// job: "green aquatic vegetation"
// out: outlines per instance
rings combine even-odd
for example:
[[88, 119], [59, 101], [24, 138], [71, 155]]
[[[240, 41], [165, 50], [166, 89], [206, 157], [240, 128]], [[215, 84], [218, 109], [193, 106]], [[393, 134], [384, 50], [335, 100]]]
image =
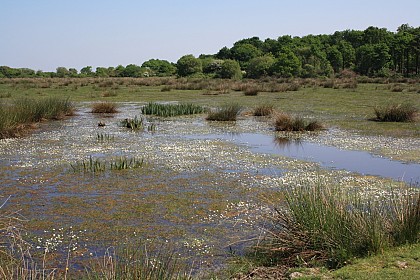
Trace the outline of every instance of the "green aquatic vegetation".
[[140, 130], [144, 128], [144, 122], [145, 122], [143, 118], [135, 116], [133, 119], [127, 118], [125, 119], [120, 122], [120, 126], [128, 128], [132, 130]]
[[154, 115], [164, 117], [170, 117], [183, 115], [200, 114], [205, 112], [204, 107], [190, 103], [172, 104], [162, 104], [153, 102], [149, 102], [147, 105], [143, 106], [141, 110], [142, 114], [147, 115]]
[[97, 135], [96, 140], [101, 143], [106, 142], [111, 142], [115, 140], [115, 136], [110, 134], [102, 133], [97, 133]]
[[144, 159], [121, 157], [116, 158], [110, 162], [110, 170], [120, 170], [129, 169], [138, 168], [142, 167], [144, 163]]
[[94, 159], [91, 155], [88, 160], [83, 159], [82, 161], [74, 163], [75, 164], [70, 164], [71, 167], [74, 172], [95, 173], [102, 172], [106, 170], [106, 164], [100, 160], [98, 159]]

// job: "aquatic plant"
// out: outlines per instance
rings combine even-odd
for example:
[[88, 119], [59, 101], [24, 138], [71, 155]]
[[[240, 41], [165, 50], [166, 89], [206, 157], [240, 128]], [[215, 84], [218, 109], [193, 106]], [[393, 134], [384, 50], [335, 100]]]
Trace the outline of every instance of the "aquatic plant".
[[110, 170], [120, 170], [129, 169], [138, 168], [142, 167], [144, 163], [144, 159], [131, 158], [123, 157], [119, 157], [110, 162]]
[[375, 107], [374, 110], [376, 116], [375, 120], [383, 122], [412, 122], [416, 120], [416, 116], [419, 111], [417, 108], [410, 104], [391, 104], [381, 107]]
[[216, 109], [209, 112], [206, 118], [206, 120], [211, 121], [236, 121], [236, 119], [242, 108], [240, 105], [236, 104], [228, 104], [217, 108]]
[[299, 132], [306, 131], [314, 131], [323, 129], [323, 126], [317, 121], [306, 122], [305, 120], [299, 117], [293, 117], [288, 114], [284, 113], [277, 113], [274, 117], [274, 122], [275, 130], [278, 131], [301, 131]]
[[130, 128], [128, 129], [135, 130], [139, 130], [144, 128], [144, 119], [140, 117], [139, 119], [136, 115], [133, 119], [127, 118], [121, 121], [120, 124], [123, 127]]
[[143, 106], [141, 110], [142, 114], [147, 115], [154, 115], [164, 117], [170, 117], [183, 115], [200, 114], [206, 111], [205, 110], [204, 107], [190, 103], [172, 104], [162, 104], [153, 102], [149, 102], [147, 105]]
[[100, 102], [96, 103], [93, 103], [91, 113], [116, 113], [118, 112], [117, 108], [117, 104], [113, 102]]
[[381, 199], [371, 197], [366, 199], [359, 193], [351, 192], [336, 185], [328, 185], [320, 180], [315, 183], [303, 182], [285, 191], [286, 207], [277, 209], [277, 214], [272, 221], [272, 228], [267, 229], [267, 235], [257, 248], [269, 257], [290, 265], [296, 265], [300, 262], [321, 262], [330, 267], [338, 267], [344, 265], [350, 258], [361, 257], [380, 252], [386, 248], [403, 244], [418, 242], [420, 237], [420, 192], [403, 187], [395, 191], [393, 195], [381, 197]]
[[115, 140], [115, 139], [114, 135], [107, 134], [103, 133], [97, 133], [97, 138], [96, 136], [97, 141], [102, 143], [103, 142], [110, 142]]
[[106, 167], [105, 163], [99, 160], [100, 159], [94, 159], [91, 155], [88, 160], [83, 159], [83, 160], [70, 165], [74, 172], [94, 173], [102, 172], [105, 171]]

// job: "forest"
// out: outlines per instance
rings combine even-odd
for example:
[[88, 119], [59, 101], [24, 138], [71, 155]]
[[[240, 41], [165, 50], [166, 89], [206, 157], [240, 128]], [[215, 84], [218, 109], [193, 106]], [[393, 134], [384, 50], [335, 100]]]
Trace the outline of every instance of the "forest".
[[202, 54], [198, 57], [188, 54], [183, 56], [175, 63], [159, 59], [151, 59], [139, 65], [131, 64], [125, 66], [119, 65], [115, 67], [98, 67], [86, 66], [79, 70], [74, 68], [58, 67], [55, 72], [46, 72], [25, 68], [13, 68], [6, 66], [0, 66], [0, 78], [57, 77], [146, 77], [157, 76], [202, 77], [232, 79], [249, 78], [256, 79], [269, 76], [286, 78], [297, 77], [305, 78], [328, 77], [332, 75], [338, 75], [344, 70], [352, 71], [359, 75], [374, 77], [418, 77], [420, 73], [420, 27], [413, 27], [408, 24], [402, 24], [395, 33], [386, 29], [371, 26], [364, 30], [350, 30], [338, 31], [329, 35], [309, 35], [301, 37], [293, 37], [289, 35], [280, 36], [276, 39], [269, 38], [262, 40], [258, 37], [247, 38], [235, 42], [231, 48], [223, 47], [215, 54]]

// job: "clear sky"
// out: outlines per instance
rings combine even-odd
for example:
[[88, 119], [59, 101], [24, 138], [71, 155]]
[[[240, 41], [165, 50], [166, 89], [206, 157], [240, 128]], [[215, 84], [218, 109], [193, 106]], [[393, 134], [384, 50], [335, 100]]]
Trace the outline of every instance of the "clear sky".
[[132, 64], [140, 65], [148, 59], [155, 58], [176, 62], [184, 54], [213, 54], [225, 46], [230, 47], [238, 40], [255, 36], [263, 40], [267, 38], [275, 39], [283, 35], [302, 36], [310, 34], [328, 34], [348, 29], [363, 30], [370, 26], [383, 27], [395, 32], [397, 27], [405, 23], [415, 27], [420, 26], [420, 0], [358, 0], [354, 1], [328, 0], [291, 0], [287, 1], [275, 0], [211, 0], [206, 1], [194, 0], [45, 0], [0, 0], [0, 64], [12, 67], [26, 67], [36, 70], [53, 71], [60, 66], [79, 69], [85, 66], [102, 67]]

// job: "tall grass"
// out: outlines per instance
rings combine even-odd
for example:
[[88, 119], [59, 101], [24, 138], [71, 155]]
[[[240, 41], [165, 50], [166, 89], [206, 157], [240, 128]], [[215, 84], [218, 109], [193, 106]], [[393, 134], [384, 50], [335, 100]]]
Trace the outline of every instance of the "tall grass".
[[31, 124], [47, 119], [51, 119], [55, 120], [63, 118], [65, 116], [74, 114], [74, 105], [67, 99], [54, 98], [38, 99], [25, 99], [19, 99], [15, 100], [10, 103], [0, 103], [0, 138], [14, 137], [24, 133]]
[[376, 117], [376, 121], [387, 122], [412, 122], [416, 120], [416, 116], [419, 111], [417, 108], [410, 104], [391, 104], [386, 106], [380, 107], [376, 107], [374, 110]]
[[420, 237], [420, 193], [401, 188], [396, 190], [390, 195], [385, 196], [380, 199], [362, 197], [363, 194], [348, 191], [335, 185], [330, 186], [320, 181], [315, 184], [311, 183], [303, 183], [285, 192], [286, 208], [278, 210], [273, 222], [273, 227], [269, 231], [268, 237], [263, 242], [261, 247], [270, 257], [294, 266], [299, 262], [320, 262], [331, 267], [338, 267], [343, 265], [350, 259], [354, 257], [361, 257], [380, 252], [386, 248], [403, 244], [418, 242]]
[[192, 279], [185, 266], [180, 264], [175, 254], [166, 246], [161, 246], [161, 248], [155, 248], [146, 246], [146, 244], [137, 244], [133, 245], [127, 245], [113, 250], [112, 248], [108, 249], [105, 255], [92, 261], [87, 273], [87, 279], [96, 279], [119, 280], [129, 279], [150, 280], [161, 280]]
[[303, 119], [299, 117], [293, 117], [285, 113], [277, 113], [274, 117], [274, 122], [275, 130], [278, 131], [285, 131], [289, 132], [294, 131], [301, 131], [299, 132], [308, 131], [315, 131], [323, 129], [323, 125], [317, 121], [312, 121], [308, 122]]
[[271, 115], [274, 111], [274, 106], [271, 104], [262, 104], [264, 105], [260, 105], [254, 108], [253, 113], [254, 116], [267, 116]]
[[91, 112], [94, 113], [116, 113], [118, 112], [117, 108], [117, 104], [113, 102], [97, 102], [99, 103], [95, 103], [92, 105], [92, 109]]
[[216, 108], [216, 109], [209, 112], [206, 118], [206, 120], [213, 121], [236, 121], [237, 117], [240, 112], [242, 108], [240, 105], [236, 104], [229, 104]]
[[205, 109], [201, 106], [189, 103], [173, 104], [161, 104], [153, 102], [149, 102], [147, 105], [143, 106], [141, 112], [145, 115], [154, 115], [164, 117], [170, 117], [183, 115], [200, 114], [205, 112]]

